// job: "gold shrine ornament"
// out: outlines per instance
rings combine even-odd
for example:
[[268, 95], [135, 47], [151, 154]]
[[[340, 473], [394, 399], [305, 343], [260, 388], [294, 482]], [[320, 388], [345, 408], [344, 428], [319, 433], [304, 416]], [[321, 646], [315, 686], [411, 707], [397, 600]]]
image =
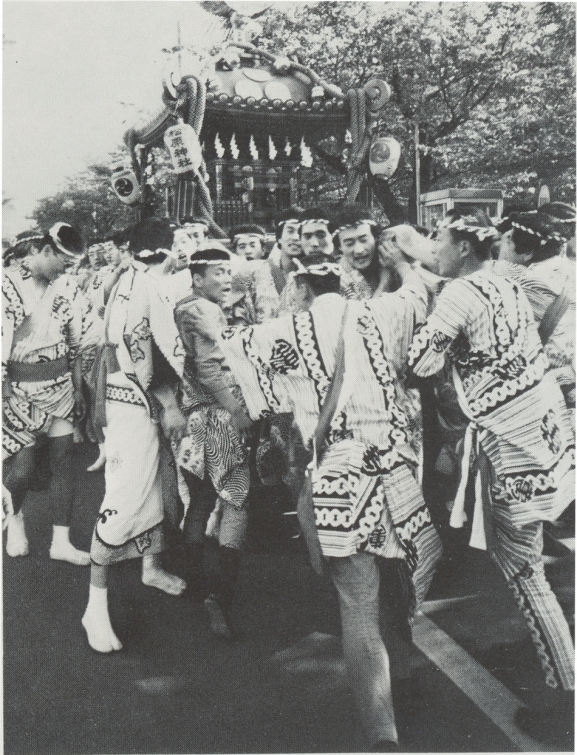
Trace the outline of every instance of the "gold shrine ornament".
[[183, 122], [179, 122], [178, 124], [167, 129], [164, 136], [164, 142], [169, 151], [174, 172], [178, 174], [186, 173], [192, 171], [198, 171], [202, 163], [202, 150], [196, 133], [192, 126]]

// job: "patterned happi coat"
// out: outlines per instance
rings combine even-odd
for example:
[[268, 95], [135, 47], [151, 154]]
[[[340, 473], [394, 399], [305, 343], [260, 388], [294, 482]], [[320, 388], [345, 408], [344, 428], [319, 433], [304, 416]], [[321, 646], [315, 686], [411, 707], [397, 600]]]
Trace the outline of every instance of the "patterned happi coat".
[[376, 300], [350, 303], [334, 293], [318, 297], [309, 311], [281, 318], [265, 325], [223, 331], [222, 348], [244, 395], [252, 419], [272, 413], [292, 410], [305, 443], [311, 441], [333, 373], [342, 322], [345, 353], [345, 372], [342, 390], [328, 438], [328, 449], [313, 473], [313, 500], [318, 533], [323, 554], [332, 557], [346, 557], [359, 551], [406, 560], [412, 574], [416, 601], [422, 600], [432, 576], [433, 567], [440, 554], [440, 544], [416, 479], [417, 459], [410, 442], [410, 424], [405, 411], [406, 398], [402, 378], [414, 323], [425, 318], [426, 291], [415, 278], [412, 284]]
[[569, 305], [557, 324], [543, 348], [549, 361], [549, 369], [553, 371], [561, 386], [575, 386], [575, 263], [564, 257], [558, 256], [527, 267], [503, 261], [493, 262], [493, 268], [495, 272], [517, 282], [523, 290], [531, 304], [536, 321], [540, 323], [548, 308], [564, 288], [566, 281], [571, 295]]
[[517, 527], [537, 520], [555, 520], [574, 498], [574, 445], [570, 420], [562, 394], [553, 375], [547, 372], [548, 360], [543, 351], [529, 302], [518, 283], [494, 273], [488, 268], [451, 282], [441, 292], [433, 312], [416, 335], [409, 353], [409, 363], [417, 375], [424, 377], [440, 372], [448, 359], [455, 367], [457, 392], [462, 384], [462, 408], [478, 432], [478, 438], [493, 467], [492, 504], [502, 509]]
[[56, 361], [66, 357], [70, 369], [59, 376], [48, 380], [29, 382], [11, 381], [12, 395], [3, 397], [3, 457], [15, 455], [23, 448], [33, 444], [36, 436], [41, 433], [53, 417], [72, 420], [74, 401], [71, 368], [76, 356], [83, 329], [83, 309], [81, 292], [74, 278], [67, 274], [61, 275], [43, 291], [36, 285], [29, 271], [23, 265], [15, 269], [3, 271], [2, 378], [7, 379], [9, 362], [33, 364]]

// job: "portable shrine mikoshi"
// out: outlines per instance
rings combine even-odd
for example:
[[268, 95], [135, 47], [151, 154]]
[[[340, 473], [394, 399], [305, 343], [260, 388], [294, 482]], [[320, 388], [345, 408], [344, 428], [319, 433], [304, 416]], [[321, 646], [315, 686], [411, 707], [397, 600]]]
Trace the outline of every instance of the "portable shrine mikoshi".
[[[198, 75], [185, 75], [177, 81], [170, 75], [164, 80], [163, 110], [143, 127], [130, 129], [125, 135], [125, 141], [131, 153], [133, 174], [128, 168], [113, 175], [113, 185], [119, 198], [128, 204], [140, 204], [142, 214], [149, 214], [154, 203], [146, 172], [151, 148], [167, 144], [176, 178], [174, 187], [166, 191], [166, 213], [176, 220], [192, 215], [206, 219], [216, 237], [226, 236], [222, 228], [245, 222], [256, 222], [270, 228], [275, 214], [292, 204], [306, 203], [305, 193], [313, 153], [324, 159], [330, 159], [318, 144], [328, 137], [351, 135], [350, 155], [347, 166], [347, 201], [355, 200], [369, 165], [369, 149], [375, 141], [379, 117], [391, 93], [385, 81], [375, 79], [345, 93], [307, 67], [284, 56], [277, 57], [248, 43], [233, 42], [223, 46]], [[395, 160], [394, 148], [387, 153], [387, 139], [381, 139], [381, 150], [371, 149], [371, 171], [375, 153], [383, 164]]]

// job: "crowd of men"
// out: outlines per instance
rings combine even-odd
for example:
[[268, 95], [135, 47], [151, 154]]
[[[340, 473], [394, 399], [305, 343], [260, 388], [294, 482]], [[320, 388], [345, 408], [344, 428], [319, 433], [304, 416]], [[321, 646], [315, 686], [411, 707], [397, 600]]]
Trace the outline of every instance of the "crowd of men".
[[[543, 525], [567, 516], [574, 498], [574, 449], [575, 209], [554, 202], [536, 211], [513, 212], [494, 222], [481, 210], [465, 207], [449, 213], [434, 233], [411, 225], [383, 228], [366, 207], [351, 203], [330, 214], [324, 208], [289, 208], [276, 220], [276, 242], [270, 252], [264, 229], [252, 224], [232, 229], [229, 245], [210, 238], [204, 220], [149, 218], [106, 242], [85, 247], [77, 230], [60, 222], [46, 232], [21, 234], [5, 253], [3, 283], [3, 505], [7, 556], [20, 558], [28, 553], [23, 503], [36, 473], [37, 450], [41, 443], [50, 461], [49, 503], [54, 524], [50, 558], [90, 567], [89, 599], [82, 621], [90, 646], [101, 654], [122, 650], [108, 614], [108, 574], [114, 562], [142, 557], [142, 582], [175, 596], [188, 595], [205, 607], [213, 633], [226, 640], [234, 639], [232, 609], [250, 513], [246, 502], [252, 480], [287, 486], [315, 571], [328, 570], [339, 597], [345, 662], [367, 746], [378, 752], [399, 749], [393, 702], [403, 704], [403, 676], [408, 676], [412, 619], [430, 584], [450, 528], [469, 528], [471, 546], [486, 549], [503, 574], [528, 625], [543, 671], [543, 688], [535, 691], [535, 706], [519, 710], [516, 723], [534, 737], [547, 739], [565, 724], [573, 703], [574, 653], [569, 625], [543, 571]], [[76, 549], [68, 537], [75, 492], [70, 456], [75, 438], [99, 444], [100, 453], [91, 470], [104, 469], [105, 493], [95, 525], [90, 554]], [[187, 573], [172, 575], [162, 567], [166, 519], [181, 530]], [[396, 663], [397, 690], [391, 685], [390, 656]]]

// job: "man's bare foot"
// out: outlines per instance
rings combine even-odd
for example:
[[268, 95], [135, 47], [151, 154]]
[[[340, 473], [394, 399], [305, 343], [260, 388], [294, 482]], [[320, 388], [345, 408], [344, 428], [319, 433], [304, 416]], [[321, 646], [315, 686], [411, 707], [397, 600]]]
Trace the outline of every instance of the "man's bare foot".
[[21, 509], [18, 513], [9, 517], [7, 525], [7, 531], [6, 552], [8, 556], [13, 557], [25, 556], [29, 554], [29, 546], [25, 531], [23, 513]]
[[66, 561], [74, 565], [83, 566], [88, 566], [90, 563], [90, 554], [75, 548], [71, 543], [66, 544], [52, 545], [49, 552], [50, 558], [54, 560]]
[[179, 596], [183, 593], [186, 588], [186, 582], [177, 576], [173, 575], [158, 567], [148, 567], [142, 569], [142, 580], [143, 584], [156, 588], [170, 595]]
[[53, 528], [53, 535], [50, 550], [50, 559], [65, 561], [80, 566], [88, 566], [90, 562], [90, 557], [89, 553], [78, 550], [70, 543], [68, 526], [55, 525]]

